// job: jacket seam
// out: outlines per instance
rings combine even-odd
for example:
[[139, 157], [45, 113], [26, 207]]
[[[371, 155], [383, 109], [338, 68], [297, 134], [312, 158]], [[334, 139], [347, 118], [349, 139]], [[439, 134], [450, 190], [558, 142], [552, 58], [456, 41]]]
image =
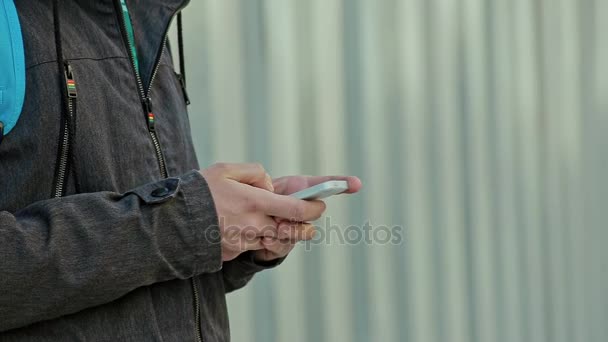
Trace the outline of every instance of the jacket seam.
[[[74, 58], [70, 58], [69, 61], [79, 61], [83, 60], [96, 61], [101, 61], [113, 59], [128, 59], [128, 57], [122, 56], [109, 56], [111, 57], [94, 58], [88, 57]], [[50, 60], [37, 63], [26, 67], [26, 71], [36, 67], [47, 64], [53, 63], [57, 63], [57, 62], [56, 58], [55, 60]]]

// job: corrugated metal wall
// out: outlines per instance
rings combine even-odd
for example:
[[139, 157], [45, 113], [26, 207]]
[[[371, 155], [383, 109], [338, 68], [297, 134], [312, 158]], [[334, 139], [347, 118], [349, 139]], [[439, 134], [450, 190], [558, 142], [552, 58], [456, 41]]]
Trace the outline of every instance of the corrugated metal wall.
[[300, 174], [359, 174], [367, 187], [359, 196], [330, 199], [328, 215], [333, 226], [402, 226], [402, 241], [398, 244], [332, 242], [299, 248], [278, 270], [261, 274], [245, 289], [229, 296], [233, 341], [425, 341], [608, 341], [608, 262], [607, 241], [608, 147], [608, 1], [598, 0], [201, 0], [192, 2], [185, 15], [193, 131], [202, 166], [218, 161], [261, 161], [273, 175]]

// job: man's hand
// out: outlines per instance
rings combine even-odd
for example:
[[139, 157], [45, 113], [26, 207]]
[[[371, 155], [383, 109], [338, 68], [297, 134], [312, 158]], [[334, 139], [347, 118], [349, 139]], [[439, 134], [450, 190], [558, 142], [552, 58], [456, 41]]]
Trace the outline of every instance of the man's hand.
[[[277, 237], [270, 236], [262, 238], [261, 243], [263, 249], [255, 251], [255, 259], [261, 261], [269, 261], [287, 256], [293, 249], [297, 242], [312, 239], [316, 232], [314, 226], [309, 223], [295, 223], [283, 220], [278, 220]], [[344, 193], [356, 193], [361, 189], [362, 183], [357, 177], [347, 176], [287, 176], [273, 180], [274, 193], [282, 195], [288, 195], [318, 184], [328, 181], [335, 180], [344, 180], [348, 182], [350, 188]]]
[[[287, 196], [282, 196], [274, 193], [274, 188], [270, 177], [260, 164], [232, 164], [220, 163], [201, 171], [201, 173], [206, 180], [211, 191], [217, 211], [222, 237], [222, 261], [232, 260], [244, 251], [253, 250], [261, 250], [265, 248], [262, 237], [282, 239], [277, 230], [277, 227], [291, 231], [297, 231], [306, 226], [298, 222], [314, 221], [319, 218], [325, 210], [325, 204], [321, 201], [303, 201]], [[279, 224], [279, 219], [288, 220], [288, 222]], [[272, 250], [280, 250], [280, 248], [269, 245]]]

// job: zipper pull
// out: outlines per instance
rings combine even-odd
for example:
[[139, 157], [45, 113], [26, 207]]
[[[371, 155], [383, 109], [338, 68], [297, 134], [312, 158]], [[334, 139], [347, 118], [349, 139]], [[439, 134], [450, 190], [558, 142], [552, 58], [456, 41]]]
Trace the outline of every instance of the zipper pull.
[[73, 72], [71, 65], [66, 61], [65, 64], [65, 74], [66, 86], [68, 97], [69, 98], [77, 98], [77, 94], [76, 83], [74, 79]]
[[147, 117], [148, 127], [150, 131], [155, 131], [155, 116], [152, 110], [152, 101], [150, 97], [148, 95], [143, 102], [145, 112], [147, 113]]
[[187, 90], [185, 81], [184, 77], [180, 74], [175, 73], [178, 78], [180, 82], [181, 87], [186, 105], [190, 105], [191, 103]]

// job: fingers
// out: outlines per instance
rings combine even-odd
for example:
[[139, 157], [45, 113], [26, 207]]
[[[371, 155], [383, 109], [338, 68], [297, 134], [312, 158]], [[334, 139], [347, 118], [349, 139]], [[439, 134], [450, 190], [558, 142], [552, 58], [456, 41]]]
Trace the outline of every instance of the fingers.
[[249, 219], [248, 223], [245, 227], [239, 226], [232, 227], [228, 226], [224, 226], [224, 236], [230, 236], [233, 240], [243, 239], [251, 241], [264, 237], [284, 239], [295, 241], [311, 240], [316, 235], [316, 229], [310, 222], [295, 222], [287, 220], [265, 216], [260, 217], [256, 215]]
[[287, 256], [294, 248], [299, 241], [308, 240], [312, 239], [315, 235], [316, 231], [313, 225], [309, 223], [296, 223], [284, 221], [279, 223], [278, 236], [272, 237], [266, 236], [259, 239], [262, 249], [255, 252], [256, 258], [259, 260], [269, 261]]
[[223, 163], [215, 165], [222, 170], [224, 175], [228, 178], [242, 183], [247, 184], [263, 189], [274, 192], [274, 188], [272, 184], [272, 179], [261, 164], [255, 163], [244, 163], [238, 164]]
[[288, 181], [290, 177], [289, 176], [285, 176], [285, 177], [276, 178], [272, 180], [275, 191], [274, 192], [278, 194], [285, 194], [287, 190], [287, 187]]
[[260, 238], [259, 238], [251, 240], [249, 239], [244, 239], [241, 244], [240, 249], [243, 252], [251, 250], [258, 250], [263, 249], [265, 248]]
[[[257, 238], [253, 239], [246, 239], [238, 241], [237, 245], [232, 244], [234, 243], [227, 242], [232, 248], [226, 249], [222, 248], [222, 261], [229, 261], [235, 259], [237, 256], [246, 251], [254, 251], [263, 252], [265, 247], [262, 243], [262, 238]], [[226, 242], [223, 238], [223, 243]]]
[[284, 257], [288, 255], [292, 251], [296, 244], [296, 243], [289, 240], [284, 240], [272, 238], [264, 238], [260, 240], [260, 242], [264, 249], [263, 258], [265, 260], [271, 260]]
[[279, 224], [277, 231], [277, 238], [283, 240], [288, 240], [293, 242], [304, 241], [313, 239], [316, 233], [316, 229], [312, 224], [308, 223], [298, 223], [292, 222], [284, 221]]
[[325, 202], [319, 200], [307, 201], [297, 199], [289, 196], [277, 195], [266, 191], [265, 193], [261, 194], [259, 199], [260, 208], [269, 216], [273, 216], [297, 222], [314, 221], [321, 217], [326, 208]]
[[258, 239], [261, 237], [277, 237], [277, 221], [273, 218], [265, 215], [251, 214], [245, 219], [245, 223], [242, 225], [228, 226], [224, 226], [224, 236], [233, 236], [239, 239], [245, 239], [251, 241]]

